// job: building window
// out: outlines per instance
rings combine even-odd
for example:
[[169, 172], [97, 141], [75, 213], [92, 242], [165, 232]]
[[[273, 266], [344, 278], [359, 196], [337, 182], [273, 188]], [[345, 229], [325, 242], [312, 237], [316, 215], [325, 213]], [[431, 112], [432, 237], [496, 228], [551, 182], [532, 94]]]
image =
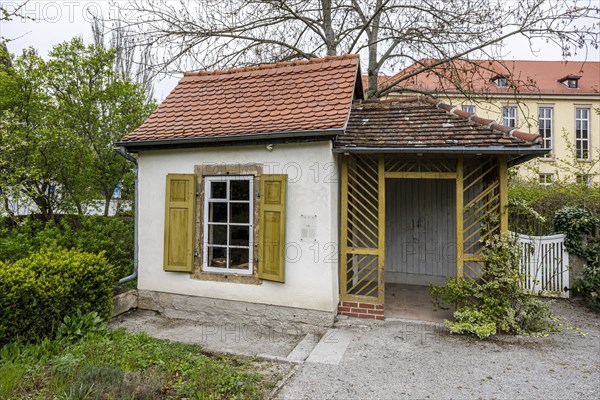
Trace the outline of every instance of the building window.
[[590, 129], [590, 108], [576, 108], [575, 129], [575, 141], [576, 155], [578, 159], [583, 160], [588, 160], [590, 155], [590, 139], [589, 135]]
[[517, 124], [517, 107], [515, 106], [505, 106], [502, 110], [502, 125], [509, 127], [515, 128]]
[[475, 113], [476, 111], [476, 109], [474, 105], [461, 105], [462, 111], [469, 113]]
[[211, 272], [222, 272], [252, 275], [253, 217], [254, 212], [253, 201], [253, 176], [210, 176], [205, 178], [204, 225], [203, 270]]
[[[553, 109], [549, 107], [540, 107], [539, 110], [538, 117], [539, 133], [542, 137], [543, 147], [547, 149], [552, 149], [553, 145]], [[551, 158], [553, 154], [548, 154], [544, 156], [547, 158]]]
[[495, 78], [491, 81], [499, 88], [508, 88], [509, 86], [508, 82], [508, 78], [503, 76], [499, 76]]
[[541, 173], [543, 174], [539, 174], [539, 183], [542, 185], [547, 186], [553, 183], [553, 174], [551, 173]]
[[576, 182], [581, 185], [583, 185], [590, 186], [592, 182], [591, 175], [587, 174], [583, 174], [581, 175], [576, 175]]
[[566, 87], [571, 89], [575, 89], [578, 88], [578, 80], [582, 77], [575, 75], [569, 75], [565, 77], [558, 81]]

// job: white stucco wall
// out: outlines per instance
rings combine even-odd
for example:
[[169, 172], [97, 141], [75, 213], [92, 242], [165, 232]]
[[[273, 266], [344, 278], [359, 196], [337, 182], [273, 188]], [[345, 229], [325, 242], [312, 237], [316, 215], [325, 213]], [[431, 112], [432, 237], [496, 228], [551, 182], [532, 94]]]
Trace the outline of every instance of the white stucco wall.
[[[297, 144], [278, 144], [269, 152], [264, 145], [171, 150], [145, 151], [139, 153], [139, 193], [140, 199], [139, 222], [139, 289], [206, 297], [327, 311], [336, 310], [338, 300], [338, 172], [335, 155], [331, 152], [331, 142]], [[263, 281], [262, 285], [192, 280], [189, 273], [163, 272], [163, 249], [166, 175], [170, 173], [194, 173], [194, 165], [263, 163], [263, 173], [288, 173], [285, 284]], [[316, 214], [316, 242], [301, 241], [301, 214]]]

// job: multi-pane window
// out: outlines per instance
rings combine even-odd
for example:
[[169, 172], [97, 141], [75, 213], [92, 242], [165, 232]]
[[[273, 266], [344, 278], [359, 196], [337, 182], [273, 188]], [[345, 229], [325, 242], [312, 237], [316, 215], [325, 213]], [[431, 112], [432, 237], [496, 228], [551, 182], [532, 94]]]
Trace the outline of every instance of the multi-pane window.
[[[541, 135], [543, 142], [543, 147], [547, 149], [552, 149], [553, 145], [553, 109], [549, 107], [540, 107], [538, 115], [539, 133]], [[549, 154], [544, 157], [550, 157], [553, 155]]]
[[515, 128], [517, 124], [517, 107], [515, 106], [505, 106], [502, 110], [502, 125]]
[[539, 183], [542, 185], [547, 186], [553, 183], [553, 174], [551, 173], [542, 173], [540, 174], [539, 175]]
[[578, 159], [586, 160], [589, 159], [590, 153], [590, 108], [581, 108], [577, 107], [575, 111], [576, 115], [575, 116], [575, 146], [576, 154]]
[[203, 271], [252, 274], [253, 218], [253, 176], [214, 176], [205, 178], [204, 225]]
[[470, 113], [475, 113], [476, 111], [476, 109], [474, 105], [461, 105], [462, 111]]
[[581, 185], [585, 185], [587, 186], [591, 185], [592, 182], [591, 175], [587, 174], [583, 174], [579, 175], [576, 175], [576, 182]]

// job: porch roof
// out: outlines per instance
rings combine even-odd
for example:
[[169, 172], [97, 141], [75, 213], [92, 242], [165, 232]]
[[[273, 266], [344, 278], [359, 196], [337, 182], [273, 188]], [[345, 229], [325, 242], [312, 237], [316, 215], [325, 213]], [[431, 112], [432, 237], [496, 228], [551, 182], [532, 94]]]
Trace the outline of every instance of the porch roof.
[[541, 139], [540, 135], [521, 132], [515, 129], [498, 124], [494, 121], [482, 118], [426, 96], [419, 96], [402, 99], [374, 100], [356, 101], [352, 107], [347, 127], [344, 133], [337, 136], [334, 145], [337, 152], [365, 152], [369, 151], [392, 152], [406, 152], [467, 153], [472, 152], [494, 154], [543, 154], [549, 151], [540, 147]]

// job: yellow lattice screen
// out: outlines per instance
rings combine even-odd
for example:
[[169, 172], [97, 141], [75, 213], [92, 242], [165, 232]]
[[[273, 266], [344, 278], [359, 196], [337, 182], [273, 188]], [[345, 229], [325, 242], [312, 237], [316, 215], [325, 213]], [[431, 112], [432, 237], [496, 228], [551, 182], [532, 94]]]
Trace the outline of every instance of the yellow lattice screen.
[[465, 159], [461, 156], [455, 157], [425, 157], [414, 155], [392, 156], [344, 155], [342, 159], [341, 188], [341, 222], [340, 299], [344, 300], [384, 304], [385, 226], [385, 178], [423, 179], [453, 179], [456, 183], [456, 278], [483, 279], [480, 272], [482, 260], [481, 256], [482, 240], [507, 230], [506, 196], [507, 182], [506, 157], [482, 156]]
[[[485, 240], [506, 230], [503, 223], [507, 220], [506, 207], [506, 160], [502, 157], [477, 157], [464, 163], [462, 182], [463, 195], [462, 228], [462, 259], [458, 263], [457, 270], [462, 269], [465, 277], [473, 279], [482, 279], [480, 268], [482, 262], [481, 253]], [[457, 235], [461, 234], [457, 230]]]
[[384, 288], [383, 279], [383, 235], [384, 204], [383, 195], [383, 174], [379, 172], [383, 167], [383, 157], [355, 156], [344, 156], [342, 162], [342, 174], [341, 257], [340, 280], [340, 296], [342, 300], [353, 300], [362, 302], [383, 303]]

